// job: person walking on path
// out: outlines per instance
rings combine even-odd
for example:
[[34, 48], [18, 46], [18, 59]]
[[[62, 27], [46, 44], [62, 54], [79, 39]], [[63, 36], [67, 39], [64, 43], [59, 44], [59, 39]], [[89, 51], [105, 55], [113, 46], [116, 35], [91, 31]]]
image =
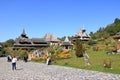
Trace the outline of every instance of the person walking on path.
[[17, 58], [14, 56], [13, 55], [12, 62], [12, 70], [16, 70], [16, 66]]
[[12, 59], [11, 55], [8, 55], [7, 57], [7, 61], [10, 62], [12, 61]]
[[26, 53], [24, 56], [24, 62], [27, 62], [28, 60], [28, 55]]

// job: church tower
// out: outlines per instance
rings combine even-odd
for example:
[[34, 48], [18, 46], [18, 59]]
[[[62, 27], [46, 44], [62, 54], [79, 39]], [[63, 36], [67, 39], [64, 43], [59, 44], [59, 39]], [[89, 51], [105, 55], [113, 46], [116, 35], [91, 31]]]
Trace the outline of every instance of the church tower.
[[23, 31], [21, 35], [22, 38], [28, 38], [26, 35], [24, 28]]

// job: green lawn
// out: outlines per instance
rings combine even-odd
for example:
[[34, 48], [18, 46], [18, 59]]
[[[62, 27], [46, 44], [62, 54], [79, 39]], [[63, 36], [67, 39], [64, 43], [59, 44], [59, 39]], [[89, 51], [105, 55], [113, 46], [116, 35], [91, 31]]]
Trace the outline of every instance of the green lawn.
[[[106, 54], [106, 52], [104, 51], [89, 51], [87, 52], [90, 57], [90, 59], [91, 65], [89, 66], [85, 66], [84, 63], [84, 58], [83, 57], [81, 58], [77, 58], [75, 55], [74, 51], [73, 51], [69, 54], [71, 54], [71, 58], [67, 59], [59, 59], [52, 62], [53, 63], [51, 64], [64, 66], [78, 68], [83, 69], [92, 70], [96, 71], [105, 72], [111, 73], [120, 74], [120, 54]], [[104, 68], [103, 65], [104, 59], [109, 60], [109, 57], [112, 61], [112, 69], [108, 68]]]

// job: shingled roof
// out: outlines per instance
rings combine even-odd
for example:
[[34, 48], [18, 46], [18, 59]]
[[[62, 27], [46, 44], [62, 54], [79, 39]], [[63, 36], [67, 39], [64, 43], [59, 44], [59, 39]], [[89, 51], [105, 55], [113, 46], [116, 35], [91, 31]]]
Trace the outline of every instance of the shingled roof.
[[86, 31], [82, 29], [83, 30], [78, 31], [75, 36], [86, 38], [87, 38], [91, 37], [86, 33]]
[[31, 41], [34, 42], [45, 42], [45, 39], [43, 38], [32, 38]]
[[30, 48], [43, 47], [48, 47], [50, 45], [49, 42], [45, 41], [45, 39], [43, 38], [35, 38], [29, 39], [26, 35], [25, 30], [23, 30], [22, 34], [17, 38], [15, 40], [14, 47], [18, 47], [21, 48], [19, 47], [24, 48]]
[[64, 41], [61, 45], [62, 46], [72, 46], [71, 40], [70, 42], [67, 36]]
[[114, 40], [119, 41], [120, 41], [120, 32], [119, 32], [117, 33], [113, 36], [113, 38]]
[[119, 38], [120, 40], [120, 32], [118, 32], [118, 34], [117, 32], [115, 36], [113, 36], [114, 39], [118, 39]]
[[44, 37], [46, 41], [53, 42], [59, 42], [61, 41], [56, 38], [58, 37], [56, 37], [52, 34], [51, 33], [47, 33], [47, 35], [46, 33]]
[[79, 38], [84, 41], [87, 41], [91, 39], [89, 38], [91, 38], [89, 34], [87, 34], [85, 28], [83, 27], [82, 29], [78, 31], [75, 35], [75, 38]]

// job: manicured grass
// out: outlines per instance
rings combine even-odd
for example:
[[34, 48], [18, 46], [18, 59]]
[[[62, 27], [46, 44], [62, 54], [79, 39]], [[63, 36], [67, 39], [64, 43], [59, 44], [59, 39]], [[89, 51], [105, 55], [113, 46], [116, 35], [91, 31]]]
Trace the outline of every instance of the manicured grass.
[[[91, 64], [90, 66], [85, 66], [84, 63], [84, 58], [83, 57], [79, 58], [76, 57], [74, 51], [71, 51], [70, 55], [71, 53], [71, 58], [65, 59], [58, 59], [52, 62], [52, 64], [57, 65], [59, 65], [64, 66], [77, 68], [91, 70], [95, 71], [106, 72], [111, 73], [120, 74], [120, 54], [106, 54], [106, 52], [104, 51], [87, 51], [88, 55], [90, 56], [90, 60]], [[112, 61], [112, 69], [110, 68], [105, 68], [103, 67], [103, 63], [105, 59], [109, 62], [109, 59], [113, 60]]]

